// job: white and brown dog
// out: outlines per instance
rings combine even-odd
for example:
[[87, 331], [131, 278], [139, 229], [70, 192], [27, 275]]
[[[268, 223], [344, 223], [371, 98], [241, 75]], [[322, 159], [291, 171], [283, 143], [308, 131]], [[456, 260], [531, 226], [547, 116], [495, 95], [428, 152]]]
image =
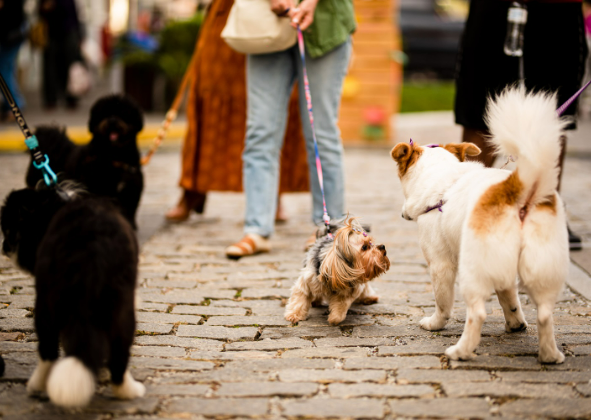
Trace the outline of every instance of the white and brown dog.
[[495, 100], [489, 100], [486, 117], [493, 143], [499, 152], [517, 158], [516, 171], [487, 168], [477, 162], [464, 162], [466, 156], [477, 156], [481, 151], [471, 143], [421, 147], [415, 144], [398, 143], [390, 153], [396, 162], [405, 198], [402, 215], [405, 219], [418, 221], [420, 245], [429, 266], [436, 302], [436, 313], [421, 320], [420, 325], [426, 330], [441, 330], [450, 318], [454, 301], [454, 283], [457, 277], [467, 308], [466, 324], [460, 341], [444, 353], [452, 359], [471, 359], [480, 340], [481, 328], [486, 317], [485, 302], [492, 292], [496, 292], [505, 317], [507, 331], [519, 331], [527, 327], [518, 296], [516, 276], [536, 305], [540, 347], [539, 360], [545, 363], [563, 363], [564, 355], [557, 349], [553, 329], [553, 308], [567, 276], [569, 256], [565, 214], [562, 202], [556, 190], [558, 181], [559, 138], [565, 125], [556, 114], [556, 96], [547, 94], [527, 94], [524, 88], [505, 89]]
[[291, 322], [296, 323], [307, 318], [310, 307], [314, 304], [328, 303], [330, 313], [327, 321], [332, 325], [336, 325], [344, 320], [352, 303], [372, 304], [377, 302], [379, 298], [368, 282], [372, 280], [388, 270], [391, 265], [384, 245], [374, 245], [373, 240], [353, 217], [348, 217], [334, 235], [325, 235], [318, 238], [307, 254], [301, 274], [291, 290], [291, 296], [286, 307], [285, 319]]

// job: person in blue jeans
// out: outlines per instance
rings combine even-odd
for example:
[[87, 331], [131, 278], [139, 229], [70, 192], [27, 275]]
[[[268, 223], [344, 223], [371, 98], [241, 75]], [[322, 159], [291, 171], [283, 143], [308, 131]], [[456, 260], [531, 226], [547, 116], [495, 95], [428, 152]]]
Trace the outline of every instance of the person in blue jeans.
[[[251, 55], [247, 56], [247, 128], [243, 160], [244, 188], [246, 196], [245, 237], [225, 250], [228, 258], [239, 258], [271, 250], [269, 238], [273, 232], [279, 177], [279, 159], [287, 119], [288, 103], [293, 85], [297, 79], [299, 90], [300, 112], [307, 149], [313, 205], [313, 221], [317, 224], [322, 223], [323, 209], [322, 196], [318, 179], [312, 133], [304, 89], [302, 62], [297, 44], [286, 50], [269, 54]], [[343, 81], [347, 71], [351, 53], [351, 34], [356, 29], [352, 0], [305, 0], [296, 7], [291, 0], [271, 0], [271, 9], [279, 16], [291, 19], [293, 27], [299, 24], [304, 34], [306, 53], [306, 64], [311, 93], [315, 128], [322, 168], [327, 210], [331, 218], [340, 218], [344, 213], [344, 182], [343, 149], [337, 124]]]
[[[18, 52], [26, 36], [28, 27], [24, 10], [24, 0], [0, 0], [0, 71], [17, 104], [20, 108], [24, 107], [25, 101], [18, 85], [16, 76]], [[9, 107], [3, 97], [0, 118], [4, 120], [13, 118]]]

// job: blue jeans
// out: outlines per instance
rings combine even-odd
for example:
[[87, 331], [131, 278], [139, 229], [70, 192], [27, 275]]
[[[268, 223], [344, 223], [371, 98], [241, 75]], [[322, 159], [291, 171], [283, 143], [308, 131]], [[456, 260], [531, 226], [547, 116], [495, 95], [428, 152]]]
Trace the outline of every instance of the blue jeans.
[[[289, 100], [294, 82], [298, 79], [300, 112], [306, 144], [313, 204], [313, 221], [317, 224], [322, 222], [323, 210], [322, 197], [317, 174], [313, 140], [304, 89], [302, 64], [297, 45], [289, 49], [276, 53], [247, 56], [247, 127], [243, 158], [244, 186], [246, 200], [245, 233], [254, 233], [267, 237], [273, 233], [278, 194], [280, 153], [287, 121]], [[349, 40], [320, 58], [313, 59], [306, 55], [306, 63], [312, 99], [315, 129], [322, 166], [327, 209], [331, 218], [341, 217], [344, 212], [344, 185], [343, 150], [337, 123], [343, 81], [346, 74], [351, 52], [351, 42]]]
[[[17, 58], [21, 43], [16, 45], [6, 48], [0, 46], [0, 71], [17, 104], [21, 108], [23, 108], [25, 104], [24, 98], [21, 93], [16, 78], [16, 66]], [[9, 107], [1, 93], [0, 95], [2, 98], [2, 109], [8, 112]]]

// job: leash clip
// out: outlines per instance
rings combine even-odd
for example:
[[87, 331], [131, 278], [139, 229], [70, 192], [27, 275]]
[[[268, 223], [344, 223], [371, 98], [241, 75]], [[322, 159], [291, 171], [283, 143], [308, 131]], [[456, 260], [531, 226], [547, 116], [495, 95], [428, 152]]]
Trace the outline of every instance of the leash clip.
[[57, 185], [57, 177], [49, 165], [49, 158], [45, 153], [44, 157], [44, 161], [40, 162], [33, 161], [33, 164], [36, 168], [41, 170], [43, 174], [44, 180], [47, 186]]
[[330, 230], [330, 218], [328, 214], [328, 213], [325, 212], [323, 216], [323, 221], [326, 227], [327, 236], [332, 239], [333, 239], [333, 235]]
[[509, 163], [513, 162], [514, 163], [516, 161], [514, 157], [511, 155], [510, 154], [507, 158], [507, 160], [503, 166], [499, 169], [505, 169], [509, 164]]

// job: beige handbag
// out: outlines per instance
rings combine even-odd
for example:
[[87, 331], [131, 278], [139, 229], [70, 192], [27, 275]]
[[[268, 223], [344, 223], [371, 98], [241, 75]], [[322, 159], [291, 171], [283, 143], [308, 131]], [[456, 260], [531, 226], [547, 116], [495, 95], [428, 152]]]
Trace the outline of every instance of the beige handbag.
[[290, 24], [290, 19], [286, 17], [279, 17], [271, 11], [269, 0], [235, 0], [224, 28], [221, 35], [224, 40], [232, 49], [245, 54], [262, 54], [286, 50], [296, 43], [297, 34], [295, 29]]

